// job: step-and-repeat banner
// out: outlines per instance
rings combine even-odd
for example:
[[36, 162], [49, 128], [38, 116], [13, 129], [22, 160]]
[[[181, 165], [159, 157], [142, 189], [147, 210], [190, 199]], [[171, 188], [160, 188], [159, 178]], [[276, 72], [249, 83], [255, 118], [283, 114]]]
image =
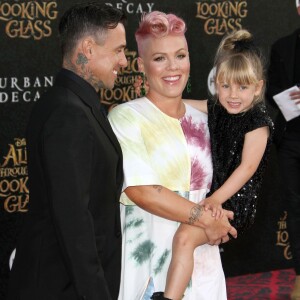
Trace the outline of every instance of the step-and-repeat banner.
[[[22, 215], [26, 214], [30, 197], [28, 185], [27, 159], [25, 133], [28, 117], [33, 106], [39, 99], [41, 94], [53, 85], [55, 75], [61, 66], [61, 60], [57, 29], [60, 15], [75, 2], [71, 0], [47, 0], [43, 1], [13, 0], [1, 0], [0, 5], [0, 38], [1, 48], [0, 71], [0, 299], [4, 297], [17, 236], [22, 224]], [[127, 40], [128, 45], [126, 51], [128, 65], [119, 76], [114, 90], [102, 90], [99, 94], [99, 100], [108, 107], [136, 98], [132, 84], [138, 74], [137, 61], [137, 50], [134, 38], [134, 32], [137, 27], [142, 13], [157, 10], [174, 13], [182, 17], [188, 24], [187, 38], [190, 52], [192, 93], [184, 96], [195, 99], [206, 99], [208, 90], [212, 90], [211, 70], [214, 54], [219, 42], [225, 33], [236, 28], [245, 28], [251, 30], [268, 57], [271, 44], [280, 37], [288, 34], [299, 27], [299, 18], [296, 13], [295, 0], [203, 0], [198, 1], [184, 0], [98, 0], [125, 11], [128, 15]], [[251, 272], [256, 272], [291, 266], [291, 254], [289, 250], [289, 240], [286, 222], [288, 216], [285, 211], [284, 201], [280, 197], [280, 185], [276, 161], [276, 152], [273, 148], [270, 164], [266, 174], [262, 192], [260, 196], [256, 223], [246, 235], [235, 241], [221, 247], [222, 258], [226, 275], [229, 276]]]

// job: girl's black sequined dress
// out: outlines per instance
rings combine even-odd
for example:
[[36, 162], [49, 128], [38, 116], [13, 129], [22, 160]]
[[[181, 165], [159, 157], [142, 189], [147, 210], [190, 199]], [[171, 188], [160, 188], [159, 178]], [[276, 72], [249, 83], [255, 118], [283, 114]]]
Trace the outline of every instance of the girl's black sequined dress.
[[244, 142], [244, 138], [246, 133], [263, 126], [269, 126], [270, 130], [270, 135], [264, 155], [257, 170], [250, 180], [234, 195], [223, 204], [223, 208], [234, 212], [234, 219], [231, 223], [238, 231], [239, 235], [253, 223], [255, 217], [258, 195], [267, 161], [267, 157], [270, 150], [271, 140], [273, 132], [273, 123], [266, 111], [265, 105], [262, 103], [257, 105], [253, 108], [244, 113], [236, 114], [229, 114], [219, 103], [212, 100], [208, 100], [208, 122], [211, 139], [211, 143], [213, 167], [213, 179], [210, 195], [219, 188], [239, 165], [241, 161], [242, 151]]

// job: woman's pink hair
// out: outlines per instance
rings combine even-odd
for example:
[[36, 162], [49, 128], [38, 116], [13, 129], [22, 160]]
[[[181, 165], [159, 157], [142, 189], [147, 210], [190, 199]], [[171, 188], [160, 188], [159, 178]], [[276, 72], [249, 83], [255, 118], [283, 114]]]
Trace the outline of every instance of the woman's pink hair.
[[138, 48], [139, 55], [141, 56], [143, 52], [143, 42], [149, 37], [160, 38], [169, 35], [184, 35], [186, 31], [186, 25], [184, 21], [180, 18], [173, 14], [166, 14], [162, 12], [158, 11], [154, 11], [143, 15], [140, 23], [135, 35], [136, 40]]

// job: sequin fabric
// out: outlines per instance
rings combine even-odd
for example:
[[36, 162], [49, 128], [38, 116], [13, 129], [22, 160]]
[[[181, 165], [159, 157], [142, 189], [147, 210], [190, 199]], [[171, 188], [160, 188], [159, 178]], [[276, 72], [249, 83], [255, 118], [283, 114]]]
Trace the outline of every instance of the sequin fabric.
[[240, 164], [245, 134], [251, 131], [264, 126], [269, 126], [270, 130], [270, 134], [265, 152], [257, 170], [250, 180], [234, 195], [223, 204], [223, 208], [234, 211], [234, 220], [230, 223], [238, 230], [239, 235], [253, 224], [256, 212], [258, 196], [267, 162], [267, 158], [270, 151], [271, 142], [274, 129], [273, 122], [267, 113], [265, 105], [262, 102], [246, 112], [238, 114], [228, 114], [226, 110], [217, 102], [210, 100], [208, 102], [208, 122], [211, 138], [211, 143], [213, 167], [214, 172], [212, 186], [210, 194], [217, 190]]

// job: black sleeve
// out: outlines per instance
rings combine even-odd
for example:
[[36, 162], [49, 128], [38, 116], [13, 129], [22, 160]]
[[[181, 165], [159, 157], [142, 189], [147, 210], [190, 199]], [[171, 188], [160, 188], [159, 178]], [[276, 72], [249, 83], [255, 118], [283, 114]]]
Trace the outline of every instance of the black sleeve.
[[270, 134], [269, 139], [271, 139], [273, 135], [274, 131], [274, 124], [267, 111], [267, 109], [264, 103], [258, 103], [253, 109], [250, 113], [250, 118], [251, 120], [246, 124], [250, 124], [247, 127], [246, 133], [262, 127], [268, 126], [270, 131]]

